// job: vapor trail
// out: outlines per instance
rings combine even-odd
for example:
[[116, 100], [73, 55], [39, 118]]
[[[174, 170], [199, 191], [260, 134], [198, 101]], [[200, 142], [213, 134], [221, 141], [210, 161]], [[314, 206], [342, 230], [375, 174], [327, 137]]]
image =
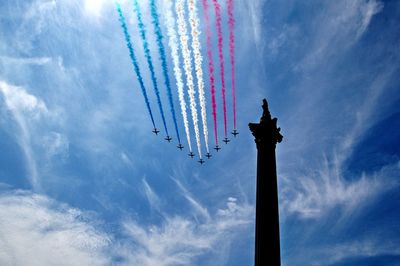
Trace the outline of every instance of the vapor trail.
[[162, 41], [163, 37], [159, 22], [159, 17], [157, 13], [157, 8], [155, 0], [150, 0], [150, 5], [151, 11], [152, 21], [154, 28], [159, 52], [163, 73], [165, 81], [170, 108], [172, 115], [173, 121], [179, 144], [181, 143], [178, 127], [175, 109], [173, 99], [170, 81], [168, 73], [167, 61], [165, 53], [165, 49]]
[[201, 110], [201, 114], [203, 126], [203, 130], [206, 149], [209, 153], [208, 136], [207, 116], [206, 111], [206, 105], [204, 89], [204, 84], [202, 67], [202, 63], [203, 59], [201, 53], [201, 48], [199, 38], [200, 33], [198, 29], [199, 20], [197, 15], [196, 0], [187, 0], [188, 4], [189, 15], [189, 19], [191, 27], [192, 46], [194, 55], [195, 69], [197, 80]]
[[171, 51], [171, 55], [174, 66], [174, 71], [179, 98], [182, 116], [183, 118], [185, 131], [189, 149], [192, 153], [191, 139], [189, 126], [188, 117], [184, 95], [184, 86], [182, 78], [182, 71], [180, 65], [181, 65], [179, 55], [179, 51], [178, 38], [177, 33], [175, 29], [175, 20], [173, 14], [173, 0], [166, 0], [166, 19], [167, 27], [168, 31], [167, 32], [169, 39], [169, 44]]
[[202, 0], [203, 7], [205, 19], [206, 34], [207, 38], [207, 50], [208, 62], [210, 81], [211, 88], [212, 104], [212, 110], [214, 126], [214, 132], [216, 145], [218, 145], [218, 139], [217, 118], [216, 104], [215, 85], [214, 65], [214, 61], [212, 53], [211, 29], [210, 22], [209, 11], [208, 0]]
[[234, 13], [234, 7], [233, 0], [229, 0], [227, 1], [228, 13], [229, 35], [229, 48], [231, 67], [231, 83], [232, 87], [233, 107], [234, 127], [235, 131], [237, 127], [236, 122], [237, 118], [236, 105], [236, 101], [235, 74], [235, 37], [234, 28], [235, 24]]
[[131, 40], [131, 38], [127, 27], [125, 18], [122, 12], [121, 7], [119, 3], [116, 3], [117, 12], [118, 12], [121, 25], [124, 35], [129, 52], [130, 57], [138, 80], [141, 88], [142, 94], [144, 98], [148, 111], [149, 114], [154, 128], [156, 128], [152, 112], [147, 94], [147, 93], [140, 70], [139, 66], [133, 47]]
[[200, 159], [202, 158], [201, 147], [201, 143], [198, 122], [197, 110], [195, 98], [194, 82], [193, 81], [191, 59], [191, 52], [188, 45], [188, 38], [186, 25], [185, 21], [184, 0], [176, 0], [176, 5], [175, 5], [178, 21], [177, 19], [178, 25], [178, 31], [180, 39], [181, 48], [184, 61], [184, 68], [185, 72], [189, 98], [190, 99], [190, 103], [192, 118], [194, 126], [197, 145], [198, 150]]
[[151, 76], [151, 78], [156, 96], [164, 127], [167, 136], [169, 135], [167, 126], [166, 124], [164, 112], [157, 83], [157, 80], [155, 75], [154, 66], [152, 60], [146, 35], [146, 30], [142, 19], [142, 15], [140, 7], [138, 3], [138, 0], [134, 0], [134, 10], [137, 16], [139, 29], [140, 30], [140, 34], [142, 41], [146, 59], [147, 61]]
[[223, 37], [221, 21], [221, 7], [218, 1], [219, 0], [213, 0], [215, 10], [218, 39], [218, 50], [220, 65], [221, 86], [222, 98], [223, 105], [224, 125], [224, 129], [225, 137], [227, 137], [227, 118], [226, 97], [225, 76], [225, 68], [223, 50]]

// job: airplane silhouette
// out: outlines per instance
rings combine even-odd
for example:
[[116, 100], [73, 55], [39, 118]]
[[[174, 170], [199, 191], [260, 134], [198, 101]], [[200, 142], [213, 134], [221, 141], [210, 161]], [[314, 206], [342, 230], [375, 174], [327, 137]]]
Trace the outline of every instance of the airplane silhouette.
[[183, 150], [184, 146], [180, 143], [179, 144], [177, 147], [178, 149]]
[[207, 153], [206, 156], [209, 160], [212, 156], [210, 153]]
[[223, 142], [226, 144], [227, 144], [231, 141], [227, 138], [224, 138]]
[[235, 139], [238, 134], [239, 134], [236, 129], [234, 129], [231, 134], [234, 135]]
[[168, 136], [164, 139], [166, 140], [170, 143], [172, 140], [173, 139], [169, 136]]
[[218, 151], [222, 149], [217, 145], [216, 146], [214, 149], [218, 152]]
[[192, 152], [191, 152], [187, 155], [192, 158], [196, 155]]
[[157, 130], [157, 128], [154, 128], [152, 132], [156, 134], [157, 135], [159, 135], [157, 134], [161, 131]]
[[206, 162], [201, 158], [198, 162], [202, 165]]

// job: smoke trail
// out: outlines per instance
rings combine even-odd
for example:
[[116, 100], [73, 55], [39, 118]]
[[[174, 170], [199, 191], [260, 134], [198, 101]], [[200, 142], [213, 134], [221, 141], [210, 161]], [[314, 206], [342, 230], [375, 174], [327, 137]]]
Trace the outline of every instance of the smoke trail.
[[139, 4], [138, 5], [138, 0], [134, 0], [134, 10], [137, 14], [138, 24], [145, 54], [150, 72], [153, 85], [161, 115], [165, 131], [167, 135], [169, 135], [165, 119], [164, 111], [162, 105], [160, 94], [158, 87], [153, 64], [146, 35], [146, 30], [142, 19], [142, 15]]
[[225, 137], [227, 137], [227, 114], [226, 101], [225, 80], [225, 67], [224, 63], [223, 46], [223, 37], [221, 21], [221, 9], [220, 5], [217, 0], [213, 0], [214, 5], [215, 9], [216, 21], [218, 37], [218, 47], [220, 66], [221, 85], [222, 99], [223, 105], [224, 125], [224, 129]]
[[140, 70], [135, 53], [132, 45], [131, 40], [126, 23], [126, 21], [121, 9], [120, 3], [116, 3], [117, 12], [118, 12], [121, 25], [124, 35], [129, 52], [130, 57], [138, 80], [141, 88], [142, 94], [145, 100], [146, 105], [154, 128], [156, 128], [152, 112], [147, 94], [146, 90]]
[[203, 7], [205, 19], [205, 23], [207, 40], [207, 52], [209, 69], [210, 83], [211, 87], [212, 105], [212, 110], [214, 125], [214, 132], [216, 145], [218, 145], [218, 135], [217, 122], [216, 103], [215, 86], [214, 65], [214, 61], [212, 53], [211, 30], [209, 14], [209, 11], [208, 0], [202, 0]]
[[167, 32], [169, 39], [169, 44], [171, 51], [171, 55], [174, 66], [174, 71], [179, 98], [182, 116], [183, 118], [186, 136], [190, 153], [192, 150], [190, 132], [186, 104], [184, 97], [184, 86], [182, 78], [182, 73], [179, 55], [178, 37], [175, 28], [175, 20], [173, 16], [173, 0], [166, 0], [166, 19], [167, 27], [168, 31]]
[[193, 78], [192, 73], [191, 56], [191, 52], [188, 45], [188, 38], [186, 26], [185, 21], [185, 13], [183, 4], [185, 0], [176, 0], [176, 11], [178, 19], [178, 32], [180, 37], [180, 41], [182, 53], [184, 61], [184, 68], [186, 76], [186, 80], [188, 88], [188, 93], [190, 101], [191, 113], [195, 131], [197, 146], [200, 158], [202, 158], [200, 136], [198, 124], [197, 108], [196, 107], [195, 94]]
[[167, 89], [167, 93], [169, 101], [170, 108], [179, 144], [181, 143], [178, 127], [175, 109], [173, 99], [169, 76], [168, 74], [167, 59], [166, 61], [165, 49], [162, 41], [163, 37], [159, 23], [159, 18], [157, 12], [157, 8], [155, 0], [150, 0], [151, 14], [152, 18], [152, 22], [154, 26], [155, 34], [160, 56], [161, 63], [164, 77], [165, 81], [165, 85]]
[[202, 63], [203, 59], [201, 53], [201, 49], [199, 39], [200, 32], [198, 30], [199, 19], [198, 19], [196, 6], [197, 0], [188, 0], [189, 18], [190, 23], [191, 27], [192, 47], [193, 49], [195, 66], [199, 95], [200, 104], [201, 108], [201, 112], [205, 142], [207, 152], [209, 152], [208, 137], [208, 131], [206, 111], [206, 105], [204, 89], [204, 84], [202, 67]]
[[237, 119], [236, 113], [237, 115], [236, 108], [236, 101], [235, 74], [235, 39], [234, 28], [235, 24], [234, 15], [234, 9], [233, 0], [228, 0], [227, 7], [228, 7], [228, 11], [229, 35], [229, 50], [230, 54], [231, 70], [231, 79], [232, 89], [233, 105], [234, 127], [235, 131], [236, 129], [236, 117]]

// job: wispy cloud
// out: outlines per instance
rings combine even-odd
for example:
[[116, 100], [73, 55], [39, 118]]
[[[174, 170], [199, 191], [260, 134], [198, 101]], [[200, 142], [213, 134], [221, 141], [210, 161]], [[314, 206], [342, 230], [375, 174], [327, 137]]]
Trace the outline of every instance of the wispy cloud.
[[263, 11], [264, 3], [263, 1], [257, 1], [246, 1], [242, 3], [238, 3], [239, 5], [243, 5], [242, 10], [247, 10], [248, 14], [247, 13], [245, 17], [250, 20], [250, 23], [246, 24], [249, 28], [250, 33], [252, 30], [252, 36], [259, 54], [263, 54], [263, 50], [262, 44], [263, 46], [262, 37], [263, 39], [262, 32], [263, 23], [262, 20], [262, 15], [261, 15]]
[[315, 219], [331, 213], [332, 210], [341, 210], [343, 214], [351, 213], [364, 207], [370, 203], [384, 192], [392, 189], [398, 186], [398, 182], [394, 181], [398, 178], [399, 165], [397, 164], [386, 166], [376, 173], [369, 175], [364, 174], [355, 178], [351, 176], [342, 169], [338, 161], [330, 162], [325, 158], [323, 165], [320, 169], [311, 170], [308, 175], [300, 176], [293, 180], [287, 177], [282, 178], [283, 188], [283, 193], [281, 196], [282, 207], [285, 215], [289, 215], [293, 214], [298, 215], [302, 218], [311, 218]]
[[210, 220], [210, 215], [208, 211], [199, 201], [195, 199], [187, 189], [178, 179], [172, 178], [172, 180], [176, 183], [182, 194], [193, 207], [193, 208], [196, 212], [198, 214], [207, 220]]
[[[127, 236], [125, 240], [119, 243], [115, 256], [123, 260], [121, 264], [128, 265], [159, 266], [190, 265], [196, 264], [198, 259], [201, 259], [204, 255], [208, 258], [216, 256], [213, 265], [225, 265], [220, 261], [227, 259], [227, 254], [220, 254], [227, 251], [221, 246], [230, 246], [235, 236], [239, 235], [243, 229], [248, 229], [253, 223], [254, 208], [246, 203], [240, 203], [235, 197], [229, 197], [226, 201], [226, 207], [218, 209], [214, 213], [210, 214], [207, 209], [200, 204], [178, 180], [173, 179], [181, 192], [181, 196], [188, 200], [189, 204], [188, 215], [176, 215], [169, 213], [163, 212], [160, 204], [161, 198], [145, 179], [142, 179], [144, 190], [151, 208], [159, 211], [162, 216], [162, 221], [157, 224], [142, 224], [135, 220], [128, 219], [123, 222], [124, 231]], [[188, 216], [192, 213], [196, 213], [204, 219]]]
[[[347, 168], [346, 164], [353, 155], [353, 151], [364, 137], [378, 121], [388, 115], [381, 108], [383, 98], [388, 96], [388, 88], [393, 81], [398, 66], [389, 59], [379, 68], [372, 70], [373, 74], [361, 72], [356, 66], [354, 70], [360, 80], [353, 88], [354, 75], [344, 75], [338, 82], [336, 74], [321, 70], [321, 76], [309, 79], [308, 74], [318, 72], [322, 69], [336, 69], [337, 65], [336, 58], [343, 60], [350, 48], [358, 42], [367, 31], [374, 16], [383, 10], [383, 2], [372, 0], [358, 0], [350, 2], [346, 1], [324, 2], [322, 10], [313, 20], [309, 29], [313, 34], [307, 37], [310, 46], [305, 48], [303, 55], [298, 63], [302, 78], [297, 87], [298, 96], [295, 101], [299, 109], [288, 117], [284, 146], [284, 154], [280, 159], [287, 163], [281, 169], [282, 182], [281, 182], [283, 209], [285, 215], [296, 214], [303, 218], [322, 218], [334, 210], [354, 210], [381, 195], [385, 190], [394, 188], [396, 176], [392, 171], [397, 165], [387, 165], [374, 173], [354, 176]], [[290, 29], [288, 34], [277, 36], [276, 45], [280, 46], [280, 39], [291, 38]], [[345, 96], [344, 90], [352, 91], [353, 95], [351, 99]], [[393, 104], [390, 99], [384, 104]], [[321, 114], [315, 111], [321, 109]], [[291, 154], [296, 154], [295, 159]]]
[[108, 265], [108, 260], [104, 249], [110, 242], [108, 236], [96, 230], [85, 218], [83, 213], [77, 209], [73, 209], [53, 201], [46, 197], [20, 191], [0, 193], [0, 247], [0, 265], [25, 265], [28, 263], [35, 266], [46, 265]]
[[[288, 214], [297, 214], [304, 218], [318, 218], [339, 207], [349, 211], [357, 209], [384, 192], [398, 185], [394, 180], [399, 177], [394, 170], [399, 168], [397, 164], [389, 164], [372, 174], [363, 174], [357, 177], [346, 169], [348, 160], [352, 157], [354, 149], [379, 119], [382, 114], [379, 109], [381, 98], [384, 94], [385, 90], [392, 79], [395, 71], [394, 67], [390, 66], [377, 75], [367, 89], [360, 104], [347, 107], [351, 112], [345, 116], [351, 122], [344, 133], [339, 136], [329, 136], [333, 132], [326, 133], [317, 133], [319, 125], [312, 126], [315, 130], [314, 134], [332, 138], [327, 147], [319, 146], [319, 153], [329, 153], [330, 156], [318, 157], [324, 159], [318, 164], [308, 163], [308, 169], [304, 166], [302, 175], [297, 172], [283, 173], [282, 186], [284, 194], [282, 198], [284, 210]], [[302, 138], [312, 143], [313, 136]], [[339, 129], [345, 125], [336, 125]]]
[[1, 56], [0, 59], [5, 64], [13, 64], [32, 65], [44, 65], [50, 63], [52, 60], [52, 58], [48, 57], [25, 57], [27, 58], [19, 57], [15, 57]]
[[400, 245], [399, 241], [377, 239], [380, 237], [378, 237], [373, 240], [369, 239], [363, 239], [341, 243], [339, 244], [321, 247], [317, 249], [317, 255], [310, 264], [314, 266], [337, 265], [340, 263], [344, 263], [350, 259], [356, 259], [369, 258], [383, 256], [400, 256]]
[[151, 208], [156, 210], [159, 211], [160, 211], [160, 200], [156, 193], [153, 190], [148, 183], [144, 177], [142, 180], [142, 182], [143, 188], [147, 199], [149, 203]]
[[56, 8], [57, 4], [56, 0], [36, 0], [29, 4], [29, 8], [24, 12], [23, 17], [23, 22], [20, 27], [15, 36], [17, 39], [16, 45], [21, 51], [25, 53], [33, 49], [32, 41], [34, 41], [41, 33], [47, 22], [46, 17], [50, 12]]
[[348, 48], [357, 42], [366, 31], [374, 15], [379, 13], [383, 7], [383, 3], [376, 0], [361, 0], [351, 1], [341, 0], [333, 2], [326, 2], [326, 6], [317, 19], [315, 19], [315, 30], [310, 49], [298, 67], [305, 70], [311, 70], [318, 66], [322, 59], [327, 60], [331, 58], [344, 49]]
[[222, 251], [215, 248], [219, 245], [230, 245], [234, 235], [238, 234], [239, 230], [253, 223], [251, 217], [254, 209], [247, 205], [240, 205], [235, 198], [228, 198], [227, 209], [221, 209], [207, 221], [200, 223], [194, 220], [179, 216], [172, 217], [168, 216], [165, 217], [165, 222], [158, 226], [142, 226], [133, 221], [128, 221], [124, 223], [125, 230], [131, 239], [119, 251], [120, 256], [124, 258], [127, 265], [160, 266], [185, 265], [192, 265], [197, 259], [203, 255], [212, 256]]
[[39, 177], [38, 156], [35, 152], [35, 147], [39, 146], [42, 148], [41, 157], [49, 159], [58, 154], [64, 153], [68, 148], [68, 139], [62, 134], [53, 131], [37, 133], [44, 121], [51, 123], [58, 123], [58, 113], [49, 110], [46, 104], [40, 99], [29, 93], [22, 87], [14, 86], [0, 80], [0, 91], [2, 94], [5, 105], [11, 114], [19, 129], [19, 133], [16, 137], [20, 147], [24, 154], [28, 171], [30, 183], [35, 190], [40, 190], [41, 188]]
[[30, 132], [28, 126], [25, 115], [29, 118], [34, 119], [39, 119], [40, 117], [48, 112], [46, 105], [35, 97], [27, 93], [26, 91], [19, 87], [12, 86], [3, 81], [0, 81], [0, 92], [2, 92], [6, 106], [11, 112], [20, 129], [20, 135], [18, 139], [19, 144], [24, 153], [29, 171], [30, 179], [32, 186], [36, 189], [40, 188], [38, 177], [38, 171], [32, 147]]
[[207, 222], [199, 223], [192, 219], [181, 216], [164, 216], [164, 221], [159, 225], [142, 225], [134, 220], [127, 220], [121, 224], [123, 228], [121, 234], [125, 237], [116, 239], [112, 233], [108, 233], [100, 229], [101, 222], [91, 214], [55, 201], [45, 196], [35, 194], [25, 191], [9, 191], [0, 193], [0, 243], [2, 247], [0, 251], [0, 265], [25, 265], [28, 260], [31, 265], [53, 265], [57, 264], [66, 265], [109, 265], [115, 263], [121, 265], [164, 266], [189, 265], [202, 256], [214, 256], [223, 251], [215, 248], [225, 245], [231, 245], [235, 235], [252, 223], [253, 208], [247, 205], [239, 204], [236, 199], [232, 197], [228, 199], [226, 208], [220, 209]]

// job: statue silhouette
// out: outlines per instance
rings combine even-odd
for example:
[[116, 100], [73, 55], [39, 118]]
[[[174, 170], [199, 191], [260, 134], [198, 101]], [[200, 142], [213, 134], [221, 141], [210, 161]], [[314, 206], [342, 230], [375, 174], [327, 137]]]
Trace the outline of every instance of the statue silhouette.
[[255, 266], [280, 266], [280, 247], [279, 224], [279, 216], [278, 197], [277, 182], [276, 161], [275, 152], [276, 144], [281, 142], [283, 137], [280, 133], [280, 128], [277, 127], [277, 118], [272, 118], [269, 109], [266, 99], [263, 99], [263, 114], [259, 123], [249, 123], [250, 130], [255, 138], [255, 142], [257, 146], [257, 177], [256, 200], [256, 217], [255, 240]]

